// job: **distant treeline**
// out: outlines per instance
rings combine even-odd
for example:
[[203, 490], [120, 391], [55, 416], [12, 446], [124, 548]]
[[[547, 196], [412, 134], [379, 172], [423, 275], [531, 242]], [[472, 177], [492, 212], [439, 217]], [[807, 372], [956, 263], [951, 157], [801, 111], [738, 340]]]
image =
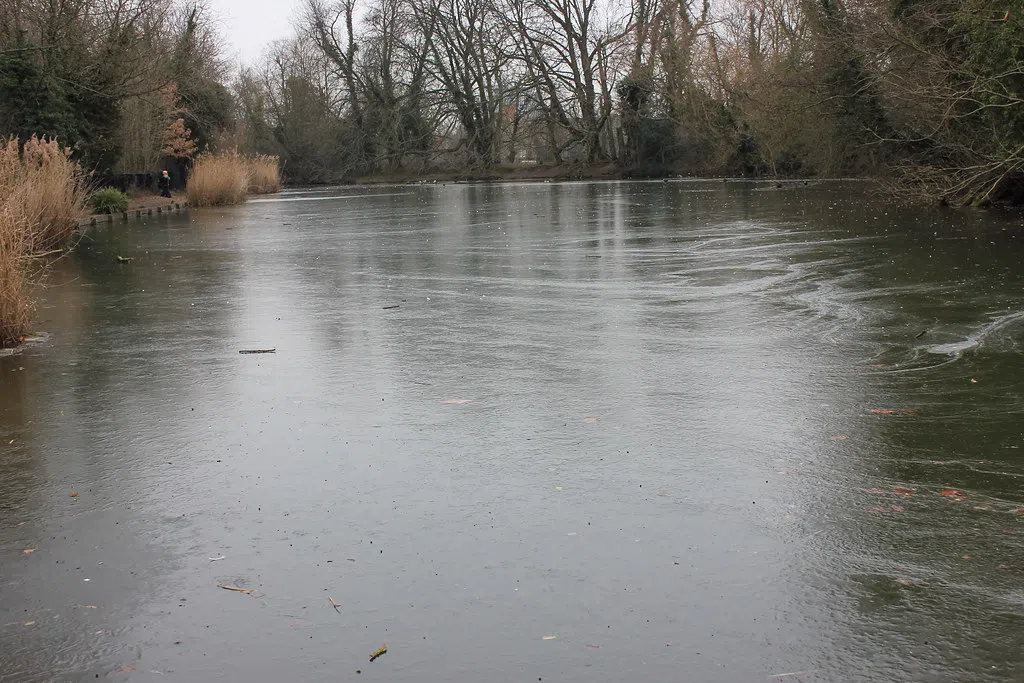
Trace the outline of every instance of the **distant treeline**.
[[277, 155], [291, 182], [333, 182], [361, 175], [456, 170], [471, 176], [507, 164], [619, 165], [626, 174], [883, 175], [905, 191], [953, 202], [1024, 201], [1024, 0], [434, 0], [305, 0], [290, 39], [272, 43], [259, 64], [231, 73], [219, 59], [217, 37], [201, 7], [164, 0], [0, 0], [0, 132], [60, 134], [87, 163], [134, 172], [162, 156], [186, 157], [206, 146]]

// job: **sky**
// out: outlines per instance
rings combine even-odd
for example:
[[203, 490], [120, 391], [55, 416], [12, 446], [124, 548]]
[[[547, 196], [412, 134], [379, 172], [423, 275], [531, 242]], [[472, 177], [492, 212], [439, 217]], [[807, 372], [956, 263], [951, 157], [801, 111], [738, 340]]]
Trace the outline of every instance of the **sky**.
[[302, 0], [207, 0], [209, 6], [218, 20], [222, 35], [225, 40], [225, 57], [251, 64], [259, 58], [265, 46], [273, 40], [288, 37], [292, 32], [291, 21], [298, 11]]

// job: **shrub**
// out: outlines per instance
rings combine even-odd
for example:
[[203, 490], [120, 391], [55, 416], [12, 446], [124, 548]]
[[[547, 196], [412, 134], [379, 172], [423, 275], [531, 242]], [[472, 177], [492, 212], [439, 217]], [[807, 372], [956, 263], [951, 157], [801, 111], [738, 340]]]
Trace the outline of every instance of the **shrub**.
[[93, 209], [93, 213], [100, 214], [124, 213], [128, 210], [129, 199], [128, 195], [112, 187], [105, 187], [95, 192], [90, 199]]
[[279, 192], [281, 187], [279, 167], [279, 161], [277, 157], [266, 155], [256, 155], [246, 158], [248, 166], [248, 192], [252, 194], [266, 194]]
[[195, 206], [204, 206], [241, 203], [245, 200], [249, 184], [248, 160], [236, 153], [200, 154], [195, 160], [186, 185], [186, 194], [189, 202]]

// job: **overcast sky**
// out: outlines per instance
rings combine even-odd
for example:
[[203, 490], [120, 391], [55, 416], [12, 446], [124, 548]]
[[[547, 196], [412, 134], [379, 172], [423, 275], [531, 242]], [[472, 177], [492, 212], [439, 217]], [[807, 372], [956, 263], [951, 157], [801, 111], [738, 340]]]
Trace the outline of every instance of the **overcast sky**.
[[266, 45], [273, 40], [291, 35], [291, 20], [298, 10], [301, 0], [208, 0], [209, 5], [218, 19], [223, 36], [226, 42], [225, 56], [233, 59], [239, 57], [243, 62], [252, 63], [257, 59]]

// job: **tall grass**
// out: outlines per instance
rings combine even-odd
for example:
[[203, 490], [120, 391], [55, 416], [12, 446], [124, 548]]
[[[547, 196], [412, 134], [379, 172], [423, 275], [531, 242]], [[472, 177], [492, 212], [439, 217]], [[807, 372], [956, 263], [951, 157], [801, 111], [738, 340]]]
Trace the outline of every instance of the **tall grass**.
[[84, 175], [79, 165], [70, 159], [70, 150], [61, 147], [56, 141], [40, 139], [33, 136], [19, 149], [19, 139], [11, 137], [0, 143], [0, 346], [13, 345], [27, 330], [32, 309], [29, 288], [42, 271], [31, 257], [66, 248], [69, 244], [85, 203], [87, 190]]
[[26, 253], [46, 252], [65, 248], [70, 241], [87, 198], [85, 177], [79, 165], [70, 158], [70, 149], [61, 147], [55, 140], [40, 139], [34, 136], [25, 142], [20, 151], [18, 138], [9, 137], [0, 149], [0, 203], [10, 208], [15, 218], [15, 223], [28, 233], [25, 249]]
[[27, 331], [30, 320], [32, 305], [29, 297], [27, 275], [24, 262], [27, 238], [29, 233], [27, 226], [5, 200], [0, 203], [0, 348], [17, 344], [21, 336]]
[[255, 155], [246, 158], [248, 169], [248, 193], [253, 194], [266, 194], [279, 192], [281, 187], [279, 161], [277, 157], [266, 155]]
[[187, 182], [186, 193], [189, 202], [195, 206], [205, 206], [240, 203], [245, 200], [249, 184], [247, 163], [245, 158], [235, 153], [223, 153], [219, 154], [202, 154], [196, 158]]
[[247, 156], [232, 152], [215, 154], [202, 154], [195, 159], [186, 187], [187, 201], [196, 206], [205, 206], [242, 203], [248, 194], [264, 194], [278, 192], [281, 186], [278, 157], [266, 155]]

